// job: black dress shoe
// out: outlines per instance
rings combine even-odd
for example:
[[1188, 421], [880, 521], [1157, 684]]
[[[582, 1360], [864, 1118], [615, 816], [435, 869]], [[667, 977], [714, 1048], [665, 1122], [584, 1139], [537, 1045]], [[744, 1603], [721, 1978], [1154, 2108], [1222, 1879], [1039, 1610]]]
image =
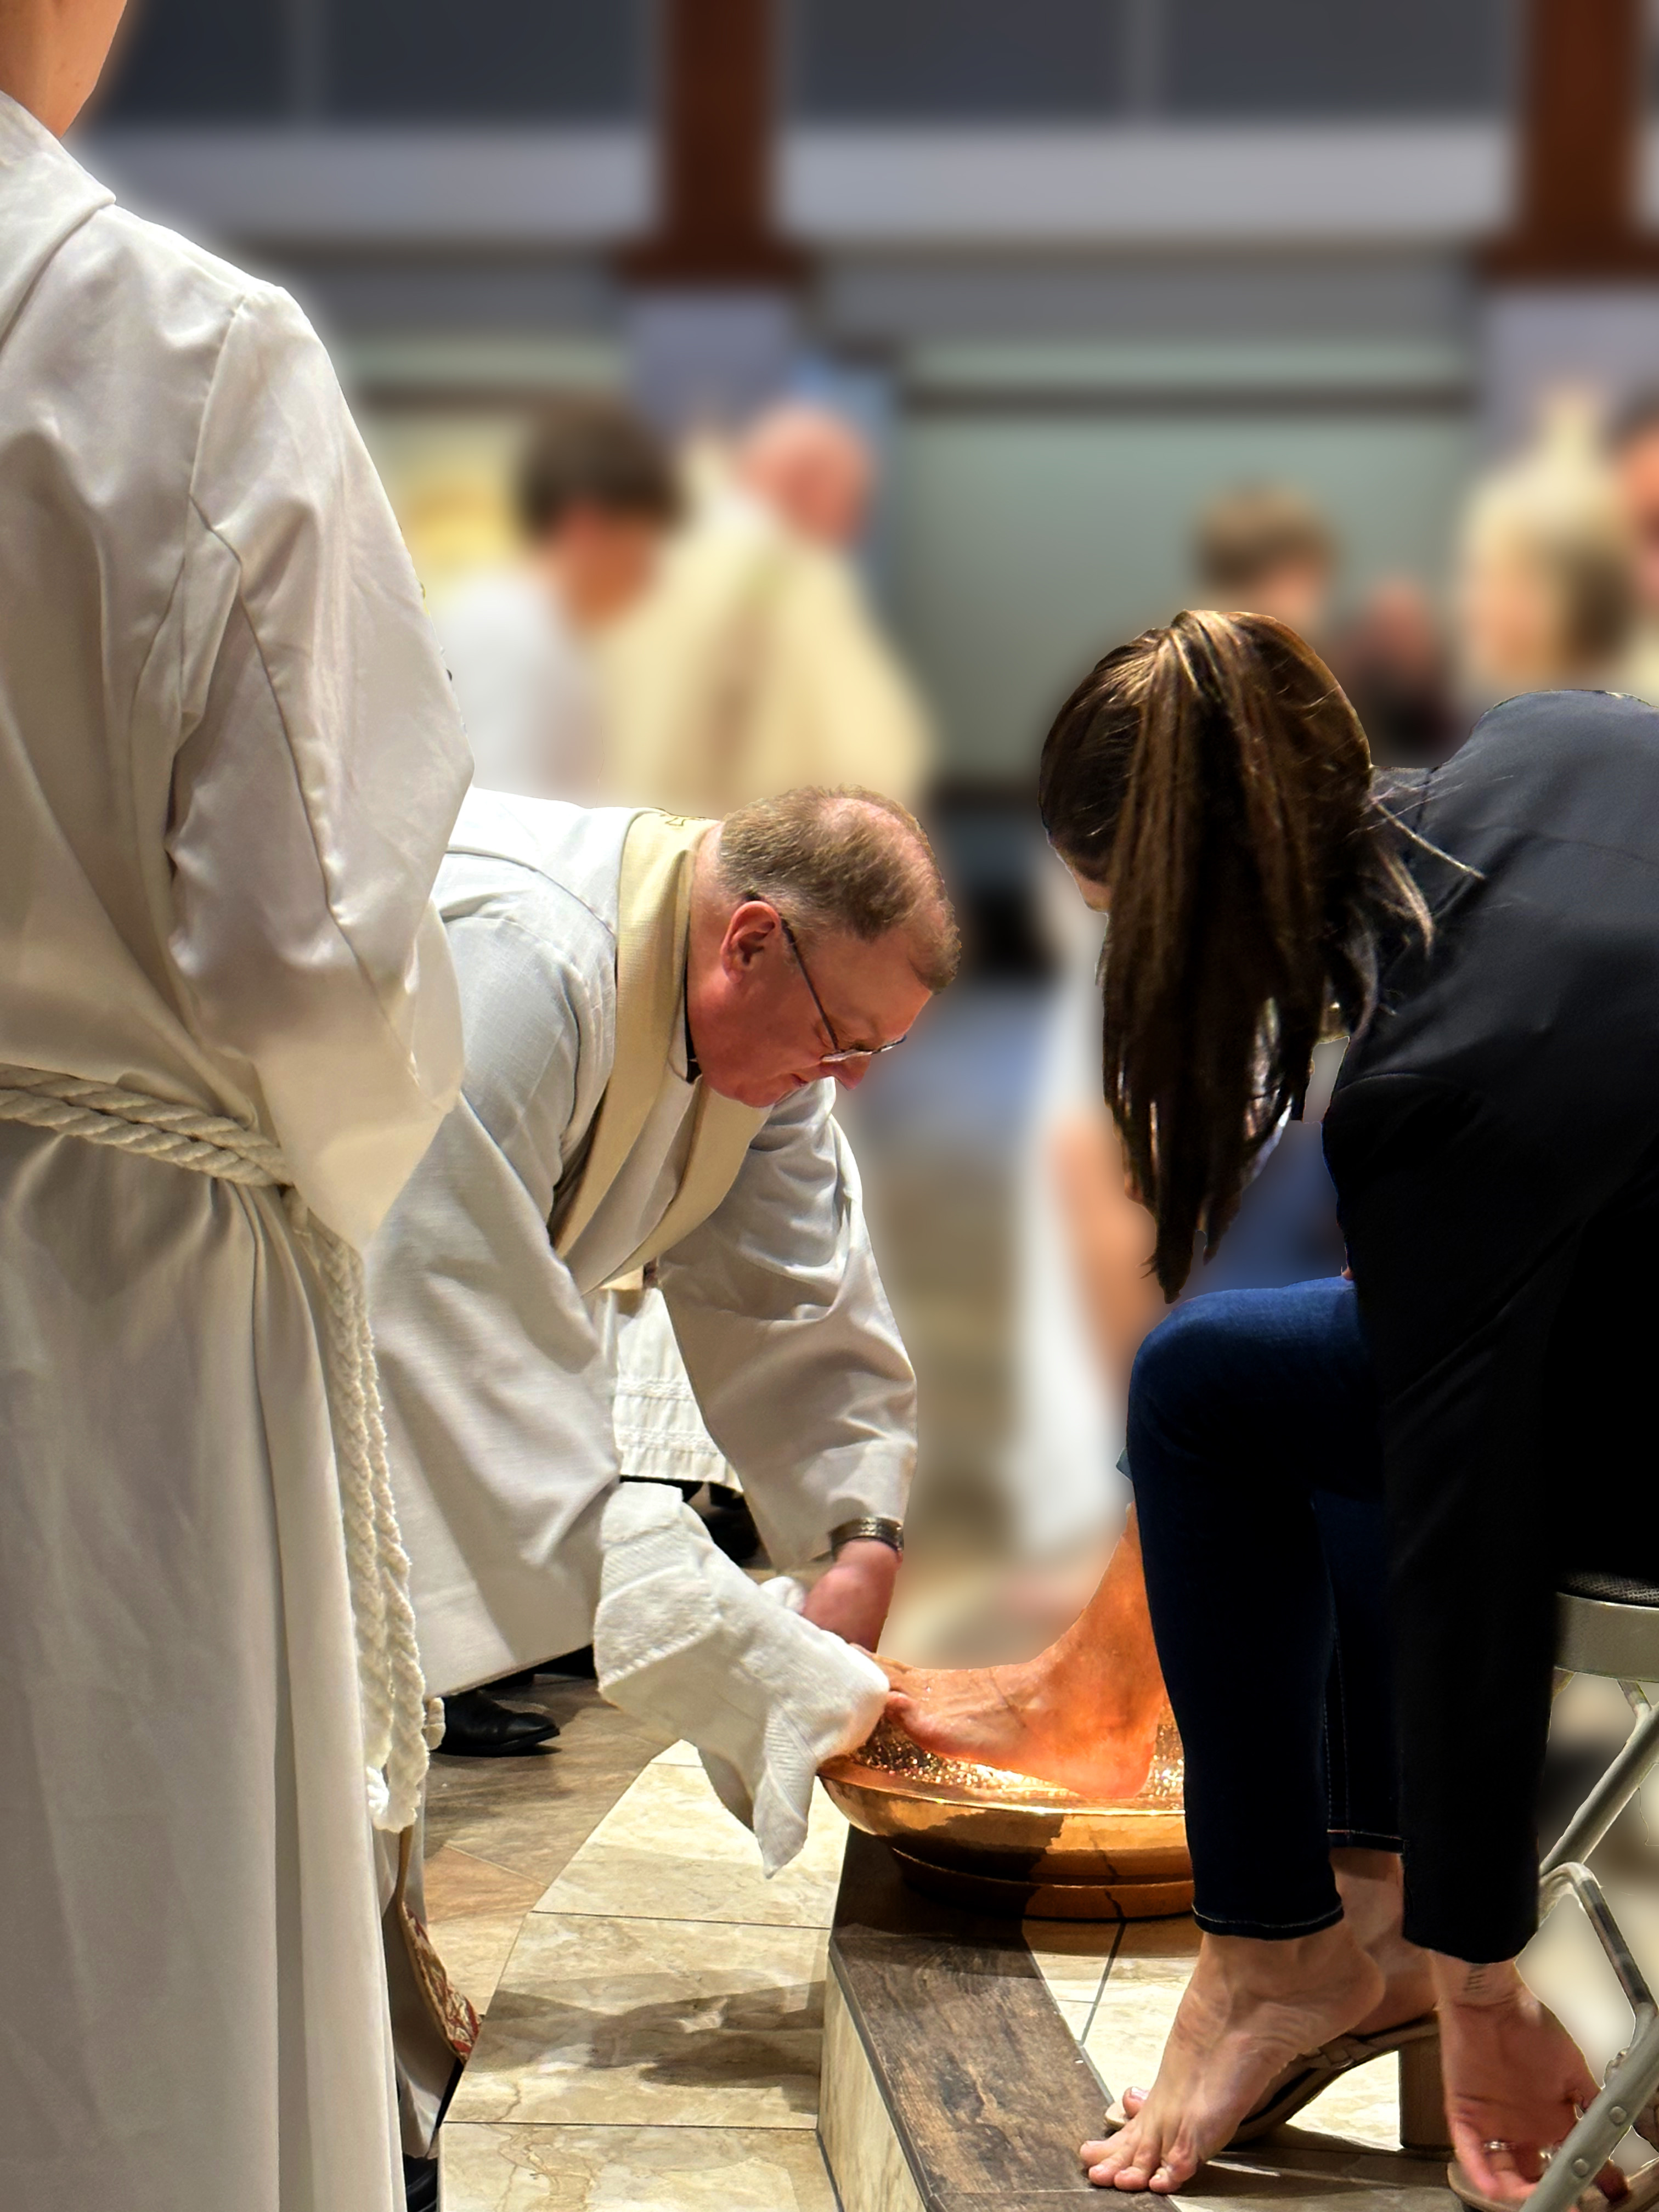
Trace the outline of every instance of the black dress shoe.
[[439, 2200], [438, 2188], [439, 2166], [437, 2160], [414, 2159], [404, 2154], [403, 2160], [407, 2212], [438, 2212]]
[[530, 1753], [559, 1734], [558, 1723], [542, 1714], [517, 1711], [501, 1704], [481, 1689], [444, 1698], [445, 1732], [439, 1751], [444, 1755], [470, 1757], [513, 1756]]

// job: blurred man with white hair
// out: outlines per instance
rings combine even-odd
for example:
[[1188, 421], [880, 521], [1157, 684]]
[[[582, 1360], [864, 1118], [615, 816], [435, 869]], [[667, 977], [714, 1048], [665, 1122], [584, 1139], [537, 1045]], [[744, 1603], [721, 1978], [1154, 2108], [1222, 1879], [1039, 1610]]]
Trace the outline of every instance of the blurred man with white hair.
[[800, 785], [866, 785], [909, 805], [921, 793], [932, 747], [923, 710], [871, 611], [850, 553], [864, 529], [874, 483], [874, 459], [860, 431], [830, 409], [796, 400], [763, 413], [727, 457], [700, 456], [696, 514], [647, 602], [614, 632], [604, 655], [612, 748], [606, 787], [616, 799], [711, 816]]

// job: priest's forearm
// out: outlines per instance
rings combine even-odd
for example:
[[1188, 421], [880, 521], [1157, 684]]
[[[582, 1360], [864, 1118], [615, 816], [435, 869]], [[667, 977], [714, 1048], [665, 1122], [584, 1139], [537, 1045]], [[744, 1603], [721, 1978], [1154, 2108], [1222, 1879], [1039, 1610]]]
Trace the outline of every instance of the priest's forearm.
[[809, 1591], [801, 1609], [805, 1618], [854, 1644], [875, 1650], [890, 1605], [900, 1561], [898, 1552], [881, 1540], [856, 1539], [843, 1544], [833, 1562]]

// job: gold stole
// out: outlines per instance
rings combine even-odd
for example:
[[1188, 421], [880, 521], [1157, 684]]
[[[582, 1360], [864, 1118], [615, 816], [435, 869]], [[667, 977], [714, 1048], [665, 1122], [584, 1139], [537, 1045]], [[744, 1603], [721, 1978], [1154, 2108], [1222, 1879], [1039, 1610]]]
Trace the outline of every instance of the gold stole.
[[[642, 1132], [668, 1071], [685, 975], [694, 854], [712, 823], [644, 811], [635, 817], [625, 836], [619, 882], [616, 1054], [574, 1194], [555, 1236], [555, 1249], [565, 1255], [592, 1219]], [[767, 1115], [719, 1096], [699, 1082], [694, 1103], [692, 1137], [679, 1185], [661, 1221], [617, 1273], [619, 1278], [634, 1273], [671, 1248], [711, 1214], [732, 1188], [752, 1138]]]

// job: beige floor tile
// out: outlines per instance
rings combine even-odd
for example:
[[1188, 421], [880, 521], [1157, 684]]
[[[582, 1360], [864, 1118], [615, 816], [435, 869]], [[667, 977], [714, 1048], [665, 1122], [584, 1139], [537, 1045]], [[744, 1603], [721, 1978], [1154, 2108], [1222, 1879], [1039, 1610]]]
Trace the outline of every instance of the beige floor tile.
[[651, 1763], [656, 1765], [666, 1765], [701, 1767], [701, 1759], [696, 1746], [682, 1739], [659, 1753]]
[[540, 1892], [535, 1879], [516, 1875], [447, 1844], [426, 1861], [424, 1870], [426, 1914], [429, 1934], [451, 1978], [481, 2013], [486, 2010], [526, 1916]]
[[466, 1996], [482, 2016], [488, 2011], [524, 1923], [525, 1915], [520, 1912], [496, 1917], [483, 1917], [431, 1923], [428, 1931], [453, 1984]]
[[524, 1926], [452, 2110], [455, 2121], [646, 2124], [811, 2129], [817, 2109], [825, 1936], [817, 1929], [532, 1913]]
[[1398, 2061], [1391, 2056], [1376, 2060], [1344, 2076], [1307, 2106], [1293, 2123], [1297, 2130], [1337, 2137], [1355, 2144], [1387, 2151], [1397, 2150], [1399, 2142]]
[[445, 2212], [836, 2212], [835, 2200], [815, 2136], [786, 2130], [450, 2124], [443, 2131]]
[[539, 1893], [533, 1877], [520, 1875], [452, 1845], [446, 1845], [425, 1860], [423, 1872], [426, 1917], [430, 1925], [469, 1917], [498, 1917], [516, 1909], [521, 1914], [530, 1909]]
[[1148, 2087], [1155, 2078], [1164, 2041], [1185, 1985], [1186, 1975], [1120, 1982], [1115, 1970], [1100, 1996], [1084, 2047], [1114, 2098], [1128, 2086]]
[[796, 1861], [769, 1880], [763, 1873], [755, 1839], [722, 1806], [701, 1769], [654, 1764], [645, 1770], [538, 1901], [537, 1911], [827, 1928], [832, 1917], [848, 1823], [820, 1790], [815, 1793], [807, 1844]]
[[1024, 1923], [1023, 1932], [1034, 1960], [1057, 2000], [1063, 2002], [1091, 2002], [1099, 1991], [1108, 1963], [1119, 1941], [1119, 1928], [1109, 1923], [1034, 1920]]
[[435, 1757], [428, 1782], [426, 1844], [432, 1856], [446, 1844], [535, 1881], [540, 1889], [555, 1879], [601, 1819], [663, 1745], [661, 1736], [604, 1703], [591, 1683], [544, 1683], [513, 1700], [546, 1711], [560, 1720], [562, 1733], [548, 1752], [525, 1758], [480, 1759]]

